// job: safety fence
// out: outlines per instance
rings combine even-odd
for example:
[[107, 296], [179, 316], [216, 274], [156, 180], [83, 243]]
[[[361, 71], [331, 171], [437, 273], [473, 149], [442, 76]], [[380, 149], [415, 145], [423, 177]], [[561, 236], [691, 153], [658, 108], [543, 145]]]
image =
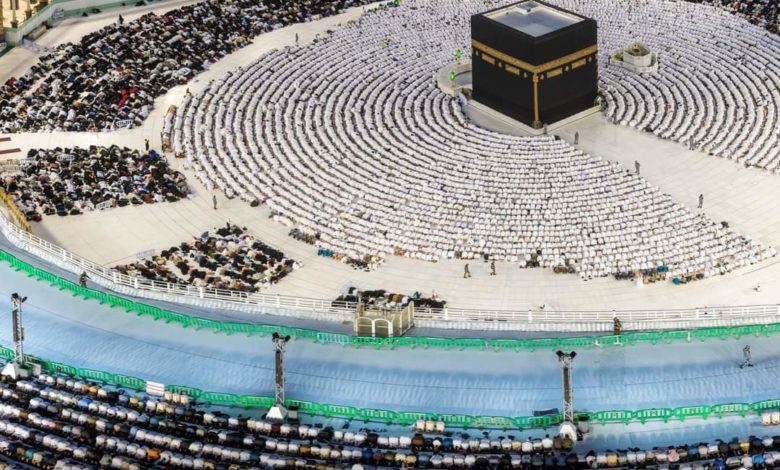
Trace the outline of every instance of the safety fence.
[[398, 348], [412, 348], [458, 350], [531, 351], [540, 350], [561, 350], [583, 349], [663, 343], [734, 339], [746, 336], [768, 336], [780, 333], [780, 323], [676, 330], [628, 332], [620, 335], [542, 338], [502, 339], [476, 338], [454, 338], [410, 336], [388, 338], [351, 336], [347, 334], [324, 332], [311, 329], [241, 322], [226, 322], [193, 316], [134, 301], [101, 291], [84, 287], [26, 262], [5, 251], [0, 249], [0, 260], [9, 264], [14, 270], [48, 283], [52, 286], [89, 300], [95, 300], [104, 305], [123, 309], [128, 312], [188, 328], [226, 334], [243, 334], [249, 336], [267, 336], [276, 332], [283, 336], [289, 335], [294, 339], [359, 348], [393, 349]]
[[14, 219], [14, 222], [23, 230], [31, 234], [32, 230], [31, 225], [25, 216], [18, 208], [13, 200], [4, 190], [0, 188], [0, 201], [4, 204], [11, 214]]
[[[419, 420], [443, 421], [447, 426], [463, 428], [528, 429], [549, 427], [562, 423], [560, 414], [512, 417], [496, 416], [482, 416], [396, 411], [353, 407], [290, 399], [285, 402], [287, 407], [308, 415], [405, 425], [412, 424]], [[634, 410], [614, 410], [576, 413], [578, 420], [586, 420], [598, 424], [622, 423], [626, 424], [676, 420], [719, 418], [734, 416], [742, 417], [767, 411], [780, 409], [780, 399], [771, 399], [750, 403], [734, 403], [710, 405], [696, 405], [672, 408], [658, 408]], [[26, 354], [27, 363], [40, 365], [43, 372], [51, 374], [63, 374], [74, 377], [139, 391], [146, 390], [146, 381], [136, 377], [71, 366]], [[196, 388], [177, 385], [165, 385], [165, 391], [186, 395], [198, 403], [225, 407], [267, 409], [275, 403], [272, 396], [257, 396], [205, 391]], [[13, 349], [0, 346], [0, 358], [11, 361], [14, 357]]]
[[[355, 303], [258, 293], [252, 293], [154, 281], [126, 275], [78, 256], [21, 228], [0, 212], [0, 231], [15, 246], [62, 269], [77, 274], [85, 271], [95, 283], [120, 294], [205, 308], [267, 314], [339, 322], [352, 321], [356, 307]], [[531, 311], [474, 310], [449, 308], [433, 309], [416, 308], [415, 321], [418, 326], [459, 329], [495, 330], [608, 332], [612, 330], [614, 318], [619, 317], [625, 329], [635, 330], [679, 329], [696, 327], [735, 326], [753, 324], [767, 324], [780, 321], [780, 304], [766, 305], [732, 306], [668, 310], [554, 311]]]

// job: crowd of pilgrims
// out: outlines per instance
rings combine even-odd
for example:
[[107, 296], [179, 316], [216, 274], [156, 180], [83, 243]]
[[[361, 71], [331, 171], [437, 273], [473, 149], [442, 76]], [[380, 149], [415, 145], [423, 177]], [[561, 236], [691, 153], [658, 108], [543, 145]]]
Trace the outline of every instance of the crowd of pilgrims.
[[446, 301], [440, 300], [437, 293], [434, 290], [430, 297], [425, 297], [418, 291], [411, 295], [394, 293], [382, 289], [376, 290], [361, 290], [355, 287], [349, 287], [346, 294], [339, 296], [334, 302], [334, 306], [338, 306], [345, 302], [354, 303], [361, 303], [369, 307], [384, 309], [389, 309], [404, 308], [410, 303], [414, 304], [416, 309], [436, 308], [437, 309], [444, 308]]
[[269, 246], [247, 233], [247, 229], [229, 223], [211, 232], [206, 232], [192, 240], [162, 251], [158, 255], [129, 264], [117, 266], [115, 269], [128, 276], [139, 276], [149, 280], [170, 283], [181, 283], [201, 287], [236, 290], [246, 292], [257, 292], [262, 288], [278, 282], [293, 270], [299, 268], [300, 264], [289, 258], [282, 252]]
[[[150, 113], [155, 98], [164, 94], [173, 86], [186, 83], [210, 64], [250, 42], [254, 36], [289, 24], [307, 21], [335, 14], [348, 7], [367, 2], [363, 0], [231, 0], [223, 2], [211, 0], [172, 10], [161, 15], [149, 13], [131, 22], [118, 21], [84, 37], [77, 43], [65, 43], [44, 56], [24, 76], [9, 78], [0, 90], [0, 131], [95, 131], [111, 129], [116, 125], [129, 126], [140, 124]], [[780, 27], [780, 7], [776, 0], [692, 0], [718, 4], [777, 34]]]
[[249, 43], [256, 35], [287, 25], [333, 15], [351, 6], [361, 4], [363, 0], [211, 0], [171, 10], [160, 16], [150, 12], [136, 20], [127, 22], [119, 21], [85, 36], [77, 43], [62, 44], [44, 56], [24, 76], [9, 79], [0, 91], [0, 132], [30, 131], [95, 131], [111, 129], [117, 123], [127, 126], [138, 125], [151, 112], [154, 99], [166, 93], [171, 87], [185, 83], [216, 60]]
[[426, 469], [565, 470], [627, 469], [714, 470], [750, 469], [767, 470], [780, 467], [780, 435], [655, 447], [596, 451], [578, 450], [575, 441], [568, 437], [542, 435], [543, 431], [531, 430], [528, 436], [514, 435], [517, 430], [495, 431], [468, 430], [445, 427], [444, 421], [418, 420], [412, 429], [354, 420], [327, 419], [309, 423], [305, 416], [282, 423], [268, 419], [259, 413], [245, 416], [246, 411], [207, 406], [186, 396], [168, 392], [160, 396], [63, 375], [37, 374], [25, 379], [4, 377], [0, 381], [0, 468], [34, 468], [78, 470], [112, 468], [128, 470], [182, 468], [222, 470], [274, 468], [324, 470], [413, 468]]
[[688, 0], [697, 3], [704, 3], [716, 5], [743, 17], [753, 24], [760, 26], [775, 34], [780, 34], [780, 3], [776, 0]]
[[33, 149], [28, 152], [26, 159], [20, 160], [19, 172], [0, 174], [0, 185], [10, 196], [28, 220], [40, 221], [43, 215], [77, 215], [97, 208], [101, 205], [116, 206], [138, 205], [159, 202], [174, 202], [188, 195], [185, 175], [170, 168], [165, 158], [153, 150], [143, 152], [113, 145], [108, 147]]

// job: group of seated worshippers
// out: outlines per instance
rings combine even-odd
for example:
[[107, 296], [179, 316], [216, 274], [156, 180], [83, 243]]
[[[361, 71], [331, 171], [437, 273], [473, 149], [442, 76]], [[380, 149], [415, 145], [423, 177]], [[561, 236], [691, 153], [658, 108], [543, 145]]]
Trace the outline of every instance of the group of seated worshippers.
[[357, 303], [359, 302], [368, 307], [384, 309], [397, 309], [406, 307], [411, 301], [417, 309], [426, 308], [442, 308], [446, 305], [446, 301], [440, 300], [435, 292], [428, 298], [424, 298], [419, 290], [411, 295], [392, 293], [382, 289], [378, 290], [360, 290], [355, 287], [350, 287], [346, 294], [340, 295], [333, 303], [334, 306], [338, 306], [344, 302]]
[[[346, 264], [356, 270], [362, 270], [368, 272], [378, 269], [384, 262], [384, 258], [378, 255], [350, 256], [344, 253], [335, 251], [328, 248], [318, 248], [317, 252], [318, 256], [330, 257], [342, 263]], [[297, 228], [292, 228], [288, 234], [293, 238], [308, 244], [318, 245], [320, 237], [320, 233], [309, 234]], [[273, 219], [279, 215], [272, 212], [271, 218]]]
[[43, 215], [76, 215], [98, 208], [101, 204], [112, 207], [161, 202], [174, 202], [187, 196], [189, 191], [183, 174], [170, 168], [165, 158], [153, 150], [143, 152], [113, 145], [108, 147], [33, 149], [28, 152], [26, 159], [20, 161], [21, 174], [0, 174], [0, 185], [12, 198], [17, 206], [29, 220], [40, 221]]
[[118, 266], [115, 269], [124, 274], [131, 276], [139, 276], [149, 280], [172, 283], [182, 283], [200, 287], [237, 290], [247, 292], [257, 292], [262, 288], [278, 282], [293, 270], [299, 268], [300, 264], [287, 257], [280, 251], [269, 246], [247, 233], [246, 229], [229, 223], [213, 232], [206, 232], [192, 240], [162, 251], [159, 255], [130, 264]]
[[361, 4], [361, 0], [236, 0], [216, 1], [212, 0], [185, 6], [159, 15], [149, 13], [134, 21], [114, 23], [86, 36], [77, 43], [65, 43], [46, 55], [23, 76], [9, 79], [0, 91], [0, 131], [95, 131], [109, 129], [119, 121], [123, 127], [139, 124], [149, 115], [155, 98], [164, 94], [173, 86], [183, 84], [212, 63], [251, 41], [254, 36], [280, 27], [336, 14], [348, 7]]
[[776, 0], [688, 0], [697, 3], [704, 3], [718, 6], [744, 17], [751, 23], [762, 27], [775, 34], [780, 34], [780, 3]]

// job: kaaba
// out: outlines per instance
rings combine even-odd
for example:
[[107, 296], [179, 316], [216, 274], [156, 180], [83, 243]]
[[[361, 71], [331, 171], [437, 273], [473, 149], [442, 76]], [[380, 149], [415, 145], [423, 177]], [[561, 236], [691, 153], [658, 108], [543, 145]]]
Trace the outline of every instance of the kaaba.
[[527, 0], [471, 16], [473, 98], [480, 103], [529, 126], [538, 129], [544, 125], [554, 123], [593, 107], [597, 96], [597, 24], [595, 20], [553, 6], [537, 0]]

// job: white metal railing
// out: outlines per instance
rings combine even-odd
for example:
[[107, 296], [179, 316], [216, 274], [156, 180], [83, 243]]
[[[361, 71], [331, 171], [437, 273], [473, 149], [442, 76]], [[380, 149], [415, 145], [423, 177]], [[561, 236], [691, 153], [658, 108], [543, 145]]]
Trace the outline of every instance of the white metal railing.
[[[74, 274], [87, 272], [93, 282], [115, 292], [132, 296], [216, 309], [241, 311], [251, 313], [266, 313], [321, 320], [340, 321], [353, 320], [356, 304], [309, 298], [198, 287], [182, 284], [165, 283], [122, 274], [115, 270], [89, 261], [18, 227], [0, 211], [0, 230], [14, 246]], [[423, 324], [447, 328], [529, 330], [531, 325], [537, 325], [540, 330], [579, 331], [601, 331], [609, 328], [615, 317], [619, 317], [625, 326], [635, 329], [653, 329], [684, 326], [706, 326], [772, 323], [780, 321], [780, 304], [736, 306], [682, 309], [590, 311], [478, 310], [449, 308], [431, 309], [415, 308], [415, 320]]]

